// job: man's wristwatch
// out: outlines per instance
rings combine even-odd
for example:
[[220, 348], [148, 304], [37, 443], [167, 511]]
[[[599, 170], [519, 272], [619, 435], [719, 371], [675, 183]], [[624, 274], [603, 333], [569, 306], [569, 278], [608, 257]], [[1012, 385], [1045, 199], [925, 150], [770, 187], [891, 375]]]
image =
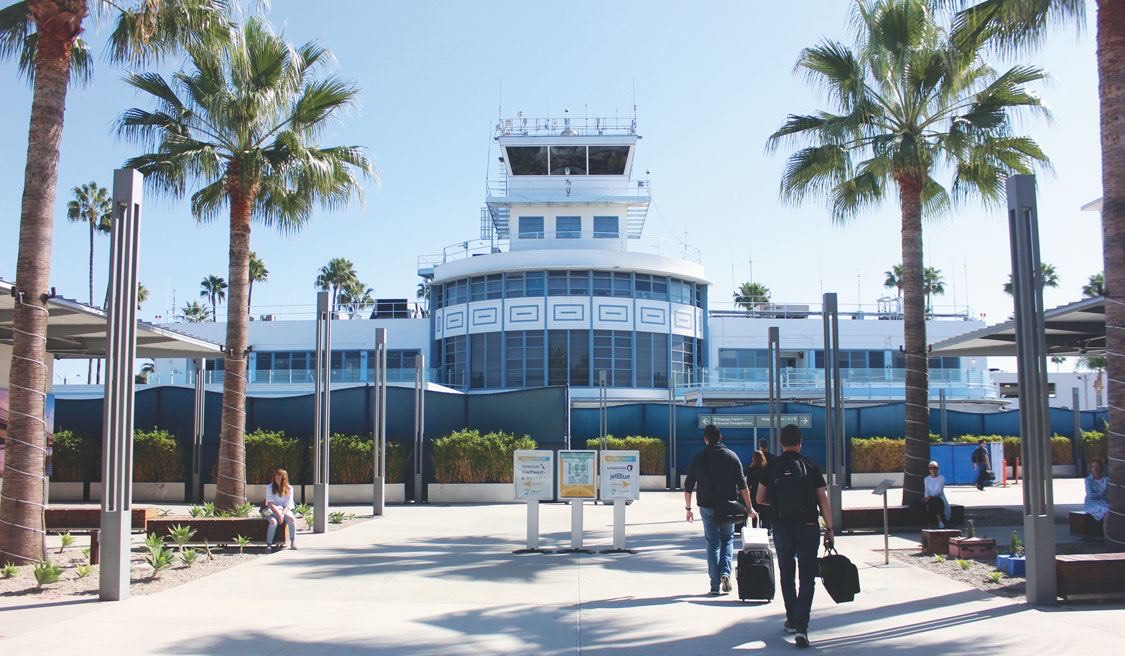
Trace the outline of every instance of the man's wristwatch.
[[685, 507], [685, 510], [690, 511], [692, 510], [692, 507], [688, 506], [690, 507]]

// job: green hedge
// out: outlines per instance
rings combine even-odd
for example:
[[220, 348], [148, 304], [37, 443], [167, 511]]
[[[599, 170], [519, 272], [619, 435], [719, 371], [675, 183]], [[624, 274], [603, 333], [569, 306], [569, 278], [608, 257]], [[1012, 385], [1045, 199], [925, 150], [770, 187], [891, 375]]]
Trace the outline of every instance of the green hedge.
[[[663, 439], [644, 436], [627, 436], [623, 438], [619, 438], [609, 435], [607, 437], [609, 450], [638, 450], [640, 454], [641, 475], [664, 475], [666, 471], [665, 452], [665, 445]], [[591, 438], [586, 441], [587, 448], [596, 450], [600, 448], [600, 438]]]
[[133, 448], [134, 468], [134, 482], [175, 482], [184, 480], [184, 464], [183, 455], [179, 444], [174, 436], [166, 430], [155, 428], [149, 431], [135, 430]]
[[1102, 432], [1098, 431], [1082, 431], [1082, 445], [1085, 461], [1088, 463], [1095, 458], [1100, 460], [1104, 466], [1107, 462], [1108, 451], [1106, 435]]
[[273, 474], [276, 469], [284, 469], [288, 472], [291, 484], [299, 484], [305, 482], [305, 476], [303, 468], [302, 442], [299, 438], [287, 437], [283, 431], [268, 431], [259, 429], [245, 435], [246, 461], [246, 482], [251, 485], [271, 483]]
[[511, 483], [513, 479], [513, 452], [518, 449], [536, 449], [536, 442], [527, 436], [518, 436], [501, 432], [482, 434], [477, 430], [464, 429], [436, 439], [433, 443], [433, 459], [436, 483]]
[[[133, 445], [133, 482], [177, 482], [185, 480], [183, 453], [175, 436], [163, 429], [154, 428], [150, 430], [135, 430]], [[52, 456], [52, 482], [83, 482], [100, 480], [102, 446], [101, 439], [67, 430], [55, 432]]]
[[[871, 437], [873, 438], [851, 438], [851, 471], [857, 473], [886, 472], [899, 471], [903, 468], [905, 440], [901, 438]], [[951, 440], [958, 443], [976, 443], [982, 438], [988, 442], [1003, 441], [1005, 458], [1010, 465], [1014, 465], [1016, 457], [1020, 457], [1020, 438], [1015, 436], [987, 435], [988, 436], [964, 435]], [[1052, 439], [1052, 463], [1062, 465], [1073, 464], [1073, 456], [1070, 438], [1056, 434]], [[1096, 438], [1091, 438], [1091, 443], [1096, 443]], [[993, 463], [997, 469], [1001, 463]]]
[[[371, 483], [373, 476], [373, 439], [369, 436], [334, 434], [330, 437], [329, 448], [330, 482], [334, 484], [358, 484]], [[387, 440], [387, 483], [400, 483], [404, 481], [406, 462], [402, 446], [399, 442]], [[310, 471], [315, 460], [311, 444], [307, 453]]]

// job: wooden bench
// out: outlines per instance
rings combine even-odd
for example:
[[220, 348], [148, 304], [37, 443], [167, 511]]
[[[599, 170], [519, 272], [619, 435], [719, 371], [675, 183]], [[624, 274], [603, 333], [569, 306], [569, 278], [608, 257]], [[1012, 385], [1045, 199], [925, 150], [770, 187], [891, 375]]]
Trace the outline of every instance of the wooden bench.
[[[187, 526], [196, 532], [190, 544], [201, 544], [205, 542], [215, 545], [234, 544], [238, 535], [249, 538], [254, 542], [265, 543], [268, 526], [268, 521], [258, 516], [244, 518], [231, 518], [227, 517], [211, 518], [199, 518], [187, 517], [154, 519], [148, 522], [148, 532], [170, 538], [172, 526]], [[287, 525], [281, 523], [274, 538], [276, 542], [284, 543], [287, 539]]]
[[[842, 531], [871, 530], [881, 530], [884, 524], [883, 515], [883, 507], [844, 508], [842, 517], [843, 521]], [[888, 507], [888, 525], [892, 530], [915, 529], [927, 528], [929, 524], [929, 519], [921, 508], [914, 508], [902, 505], [892, 505]], [[951, 515], [948, 526], [960, 526], [964, 524], [964, 507], [960, 505], [951, 505]]]
[[1097, 520], [1092, 516], [1082, 511], [1071, 511], [1069, 514], [1069, 526], [1071, 535], [1084, 538], [1095, 539], [1104, 539], [1104, 535], [1102, 523]]
[[[91, 530], [100, 529], [101, 515], [101, 505], [51, 505], [46, 508], [44, 513], [46, 529], [50, 531]], [[157, 517], [157, 509], [150, 506], [134, 506], [130, 512], [132, 531], [145, 531], [148, 523]]]
[[1057, 595], [1065, 600], [1088, 599], [1098, 599], [1114, 597], [1125, 597], [1125, 553], [1104, 553], [1096, 554], [1061, 555], [1056, 557]]

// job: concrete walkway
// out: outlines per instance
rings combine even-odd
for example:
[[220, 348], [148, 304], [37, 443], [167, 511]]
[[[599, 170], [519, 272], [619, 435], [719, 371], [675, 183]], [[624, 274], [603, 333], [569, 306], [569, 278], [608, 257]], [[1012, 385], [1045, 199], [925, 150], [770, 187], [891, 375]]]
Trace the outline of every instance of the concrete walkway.
[[[0, 654], [73, 654], [77, 650], [109, 654], [399, 654], [644, 654], [791, 653], [794, 648], [782, 631], [782, 599], [764, 605], [739, 603], [732, 597], [708, 598], [701, 525], [682, 522], [682, 494], [647, 493], [629, 508], [629, 544], [637, 555], [512, 555], [523, 539], [524, 509], [519, 505], [391, 507], [385, 517], [302, 541], [299, 550], [261, 558], [166, 592], [115, 603], [81, 603], [30, 608], [0, 607]], [[837, 605], [820, 589], [814, 605], [811, 637], [815, 649], [843, 654], [900, 653], [1029, 653], [1104, 652], [1110, 635], [1119, 635], [1123, 606], [1073, 606], [1036, 610], [906, 565], [882, 566], [882, 535], [840, 537], [837, 547], [860, 566], [863, 591], [853, 603]], [[569, 535], [569, 508], [546, 504], [541, 517], [547, 545], [564, 545]], [[586, 507], [587, 547], [605, 548], [610, 540], [611, 509], [603, 506]], [[896, 537], [891, 547], [913, 547], [912, 541]]]

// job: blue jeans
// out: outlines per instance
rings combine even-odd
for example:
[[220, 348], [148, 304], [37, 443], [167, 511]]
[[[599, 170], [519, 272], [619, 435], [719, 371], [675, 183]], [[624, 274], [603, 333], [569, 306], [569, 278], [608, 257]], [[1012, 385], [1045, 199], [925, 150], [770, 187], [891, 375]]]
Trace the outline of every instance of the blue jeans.
[[707, 552], [708, 572], [710, 580], [710, 590], [719, 592], [721, 576], [725, 575], [729, 577], [732, 571], [732, 559], [734, 547], [734, 523], [721, 524], [715, 521], [715, 509], [701, 507], [700, 512], [704, 528], [704, 533], [707, 544]]
[[[801, 632], [807, 632], [818, 569], [817, 557], [820, 540], [820, 530], [819, 525], [775, 519], [772, 527], [778, 562], [780, 584], [786, 611], [786, 619], [790, 626]], [[796, 588], [795, 579], [798, 568], [800, 579], [799, 593]]]

